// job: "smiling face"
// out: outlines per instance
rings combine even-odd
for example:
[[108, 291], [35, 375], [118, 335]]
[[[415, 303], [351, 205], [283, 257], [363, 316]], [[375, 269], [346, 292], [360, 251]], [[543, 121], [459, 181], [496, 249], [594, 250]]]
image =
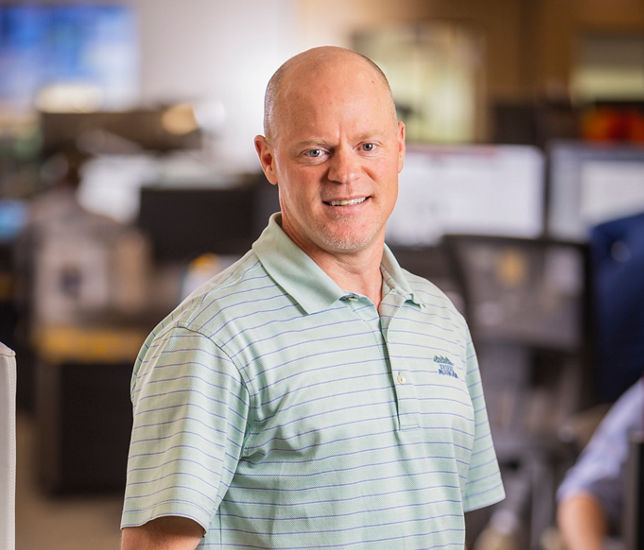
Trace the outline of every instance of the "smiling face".
[[271, 183], [278, 185], [283, 229], [295, 243], [314, 259], [329, 255], [334, 256], [367, 252], [382, 253], [386, 222], [395, 204], [398, 187], [398, 174], [402, 167], [404, 155], [404, 125], [397, 121], [390, 93], [381, 76], [362, 58], [351, 52], [323, 49], [303, 58], [286, 72], [280, 87], [270, 139], [258, 136], [255, 143], [266, 176]]

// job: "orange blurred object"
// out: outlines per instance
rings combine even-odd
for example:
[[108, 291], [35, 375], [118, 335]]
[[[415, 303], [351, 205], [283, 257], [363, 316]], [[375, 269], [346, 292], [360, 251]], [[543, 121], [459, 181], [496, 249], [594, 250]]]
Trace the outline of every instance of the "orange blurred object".
[[591, 141], [633, 143], [644, 143], [644, 112], [633, 108], [623, 109], [611, 107], [599, 107], [587, 112], [582, 119], [582, 138]]

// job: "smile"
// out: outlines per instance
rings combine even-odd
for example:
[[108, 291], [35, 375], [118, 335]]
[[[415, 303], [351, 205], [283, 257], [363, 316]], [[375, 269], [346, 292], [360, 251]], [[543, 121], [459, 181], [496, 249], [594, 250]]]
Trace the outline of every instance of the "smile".
[[361, 198], [357, 198], [348, 200], [335, 200], [329, 201], [326, 203], [332, 206], [347, 206], [356, 205], [361, 203], [365, 201], [367, 197], [359, 197]]

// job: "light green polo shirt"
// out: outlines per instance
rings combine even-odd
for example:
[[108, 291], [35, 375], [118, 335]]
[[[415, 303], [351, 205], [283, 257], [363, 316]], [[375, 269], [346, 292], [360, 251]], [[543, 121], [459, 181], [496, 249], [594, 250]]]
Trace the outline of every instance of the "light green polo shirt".
[[154, 330], [144, 344], [134, 368], [131, 391], [134, 415], [122, 526], [139, 526], [158, 516], [175, 515], [195, 519], [207, 533], [198, 548], [305, 549], [314, 548], [425, 549], [463, 549], [465, 534], [463, 512], [498, 502], [504, 494], [490, 433], [476, 358], [466, 324], [449, 300], [432, 284], [401, 269], [387, 248], [381, 266], [384, 284], [380, 315], [368, 298], [343, 290], [284, 234], [276, 214], [251, 250], [238, 262], [191, 295]]

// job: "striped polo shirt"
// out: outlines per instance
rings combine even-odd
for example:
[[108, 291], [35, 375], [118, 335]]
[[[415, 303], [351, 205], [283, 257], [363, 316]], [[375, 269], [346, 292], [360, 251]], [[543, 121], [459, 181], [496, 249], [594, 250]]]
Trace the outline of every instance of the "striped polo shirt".
[[372, 549], [463, 549], [465, 536], [463, 512], [498, 502], [504, 494], [490, 433], [476, 358], [466, 324], [449, 300], [432, 284], [403, 270], [387, 248], [382, 261], [383, 295], [379, 313], [368, 298], [342, 289], [285, 235], [275, 214], [264, 232], [242, 259], [192, 294], [150, 333], [134, 366], [131, 390], [134, 416], [122, 526], [138, 526], [160, 516], [175, 515], [194, 519], [206, 532], [198, 548], [253, 549], [367, 548]]

